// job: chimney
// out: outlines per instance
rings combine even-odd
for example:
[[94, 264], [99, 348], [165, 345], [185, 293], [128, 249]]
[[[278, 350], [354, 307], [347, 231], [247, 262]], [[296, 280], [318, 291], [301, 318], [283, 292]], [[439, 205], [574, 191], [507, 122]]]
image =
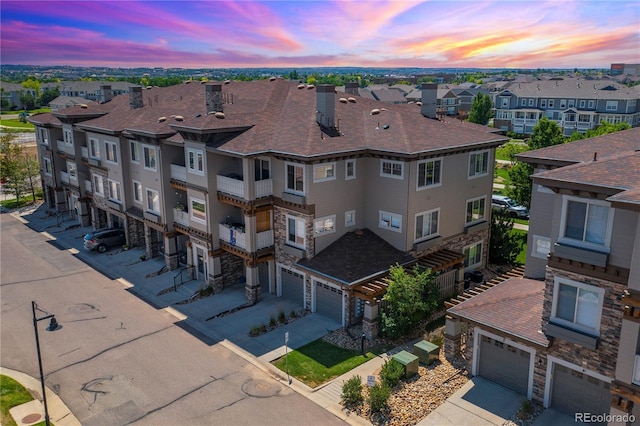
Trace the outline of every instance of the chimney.
[[316, 103], [316, 120], [322, 127], [335, 128], [335, 86], [330, 84], [322, 84], [316, 86], [316, 92], [317, 96]]
[[130, 109], [132, 110], [143, 107], [143, 103], [142, 86], [133, 86], [129, 88], [130, 105]]
[[346, 82], [345, 85], [345, 93], [348, 94], [355, 95], [359, 95], [359, 87], [358, 82]]
[[422, 102], [421, 111], [422, 115], [428, 118], [437, 118], [437, 91], [438, 85], [434, 83], [426, 83], [421, 85], [422, 95]]
[[113, 97], [111, 85], [101, 85], [100, 88], [101, 93], [100, 94], [100, 101], [101, 103], [105, 103], [111, 101]]
[[205, 84], [205, 91], [206, 113], [223, 112], [223, 107], [222, 84]]

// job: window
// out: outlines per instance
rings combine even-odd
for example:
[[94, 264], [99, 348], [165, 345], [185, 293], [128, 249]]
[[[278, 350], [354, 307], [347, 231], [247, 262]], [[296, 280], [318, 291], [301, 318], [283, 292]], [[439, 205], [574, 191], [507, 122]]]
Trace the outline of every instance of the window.
[[579, 103], [579, 108], [585, 108], [586, 106], [586, 101], [584, 100], [580, 100]]
[[357, 178], [356, 177], [356, 161], [355, 159], [353, 160], [347, 160], [345, 163], [345, 180], [349, 180]]
[[63, 137], [65, 144], [71, 145], [72, 143], [73, 145], [73, 134], [71, 130], [65, 129], [63, 133]]
[[133, 181], [133, 189], [134, 201], [138, 203], [142, 204], [143, 200], [142, 199], [142, 187], [141, 183], [137, 181]]
[[595, 200], [587, 200], [571, 197], [565, 197], [563, 207], [562, 227], [564, 239], [590, 246], [600, 247], [609, 245], [611, 229], [612, 215], [608, 203]]
[[47, 145], [48, 145], [48, 133], [46, 129], [40, 128], [39, 131], [40, 140], [42, 144]]
[[298, 164], [286, 163], [286, 187], [287, 191], [300, 194], [304, 194], [304, 167]]
[[314, 235], [317, 236], [335, 232], [335, 222], [336, 216], [334, 215], [320, 218], [314, 220]]
[[93, 190], [95, 194], [104, 195], [103, 177], [100, 175], [93, 175]]
[[420, 189], [424, 189], [430, 186], [440, 186], [441, 182], [441, 177], [442, 159], [435, 159], [433, 160], [427, 160], [418, 162], [417, 188]]
[[547, 106], [547, 100], [545, 99], [541, 99], [540, 102], [540, 107], [542, 108], [546, 108]]
[[415, 232], [415, 241], [417, 242], [438, 235], [439, 231], [439, 209], [433, 210], [417, 214], [415, 224], [416, 225]]
[[159, 195], [158, 191], [150, 189], [147, 189], [146, 194], [147, 192], [147, 208], [148, 210], [153, 212], [158, 213], [160, 212], [160, 204]]
[[532, 256], [538, 258], [542, 259], [546, 259], [550, 251], [551, 243], [549, 238], [536, 235], [533, 235], [533, 240], [532, 238], [533, 245], [531, 253]]
[[254, 161], [255, 181], [258, 181], [271, 179], [270, 168], [270, 159], [255, 159]]
[[122, 201], [121, 194], [121, 189], [120, 182], [114, 181], [109, 179], [108, 181], [109, 193], [109, 199], [113, 200], [114, 201], [120, 202]]
[[575, 106], [575, 101], [574, 99], [570, 99], [569, 101], [568, 99], [568, 107], [571, 108]]
[[560, 102], [559, 107], [562, 109], [566, 108], [567, 100], [565, 99], [561, 99]]
[[402, 216], [396, 214], [383, 211], [379, 211], [379, 227], [390, 230], [396, 232], [401, 232]]
[[548, 104], [549, 108], [554, 108], [554, 99], [549, 99]]
[[130, 141], [130, 148], [131, 162], [136, 163], [140, 163], [139, 146], [138, 142], [134, 141]]
[[156, 171], [156, 148], [151, 146], [143, 146], [144, 158], [144, 168], [148, 170]]
[[469, 177], [476, 177], [483, 176], [488, 174], [489, 156], [489, 151], [483, 151], [476, 153], [471, 153], [469, 163]]
[[190, 198], [191, 208], [191, 218], [197, 222], [201, 223], [206, 224], [206, 206], [204, 200], [195, 198]]
[[76, 163], [74, 162], [67, 162], [67, 173], [69, 174], [69, 178], [72, 179], [77, 180], [77, 172]]
[[48, 158], [43, 158], [44, 164], [44, 173], [49, 176], [53, 175], [52, 174], [52, 164], [50, 159]]
[[345, 212], [345, 227], [354, 226], [356, 223], [356, 210], [353, 210]]
[[336, 180], [335, 168], [336, 162], [329, 163], [317, 164], [313, 166], [313, 182], [320, 182], [332, 180]]
[[533, 107], [535, 103], [535, 99], [534, 98], [530, 98], [528, 102], [528, 106], [531, 107]]
[[501, 107], [504, 108], [508, 108], [509, 106], [509, 97], [501, 97]]
[[106, 159], [107, 161], [112, 163], [117, 164], [118, 162], [117, 148], [116, 143], [112, 142], [107, 142], [105, 143], [106, 149]]
[[200, 175], [204, 175], [204, 151], [200, 150], [189, 149], [187, 150], [188, 164], [188, 172]]
[[381, 160], [381, 168], [380, 175], [384, 177], [388, 177], [398, 179], [403, 179], [403, 162], [397, 161], [385, 160]]
[[601, 313], [603, 304], [604, 294], [604, 289], [583, 283], [556, 277], [554, 280], [554, 288], [551, 321], [560, 325], [564, 325], [594, 335], [599, 335]]
[[100, 158], [99, 141], [98, 139], [94, 138], [90, 138], [89, 141], [89, 157], [91, 158], [98, 159]]
[[589, 100], [588, 103], [588, 107], [589, 109], [593, 109], [595, 106], [595, 101], [593, 100]]
[[287, 244], [288, 244], [302, 248], [305, 248], [305, 221], [302, 219], [290, 216], [287, 216]]
[[618, 101], [614, 101], [616, 100], [612, 101], [606, 101], [606, 111], [616, 111], [618, 108]]
[[468, 246], [463, 249], [464, 261], [464, 265], [465, 269], [470, 268], [468, 269], [474, 268], [482, 264], [482, 242], [478, 242], [478, 243]]
[[467, 202], [465, 223], [468, 224], [482, 220], [485, 218], [485, 197], [475, 198], [477, 199], [468, 200]]
[[521, 101], [521, 106], [526, 106], [527, 104], [527, 100], [526, 98], [522, 98]]

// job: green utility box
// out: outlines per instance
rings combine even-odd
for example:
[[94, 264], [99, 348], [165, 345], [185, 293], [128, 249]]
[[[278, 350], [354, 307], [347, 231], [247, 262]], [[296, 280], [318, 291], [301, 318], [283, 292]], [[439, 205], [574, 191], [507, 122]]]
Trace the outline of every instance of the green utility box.
[[418, 356], [420, 362], [426, 365], [429, 365], [439, 359], [439, 346], [425, 340], [421, 341], [416, 343], [415, 342], [413, 351], [416, 356]]
[[391, 357], [405, 367], [405, 378], [410, 378], [418, 373], [419, 360], [417, 356], [408, 352], [404, 350], [394, 355]]

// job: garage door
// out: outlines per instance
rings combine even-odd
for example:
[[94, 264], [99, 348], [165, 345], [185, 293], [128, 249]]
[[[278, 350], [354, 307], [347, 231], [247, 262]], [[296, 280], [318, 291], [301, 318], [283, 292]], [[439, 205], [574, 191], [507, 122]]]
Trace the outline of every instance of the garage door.
[[316, 281], [316, 290], [315, 294], [316, 302], [316, 312], [322, 315], [333, 319], [342, 325], [342, 290], [336, 288]]
[[282, 297], [301, 305], [304, 306], [304, 278], [301, 274], [281, 267], [281, 273]]
[[258, 276], [260, 284], [262, 294], [265, 295], [269, 293], [269, 283], [270, 279], [269, 274], [269, 262], [266, 262], [258, 264]]
[[496, 340], [482, 334], [481, 337], [479, 367], [479, 375], [521, 394], [527, 395], [528, 388], [530, 361], [530, 353], [504, 342]]
[[558, 364], [554, 364], [552, 378], [553, 382], [550, 407], [572, 415], [578, 412], [603, 413], [609, 413], [611, 399], [611, 395], [608, 383], [573, 369]]

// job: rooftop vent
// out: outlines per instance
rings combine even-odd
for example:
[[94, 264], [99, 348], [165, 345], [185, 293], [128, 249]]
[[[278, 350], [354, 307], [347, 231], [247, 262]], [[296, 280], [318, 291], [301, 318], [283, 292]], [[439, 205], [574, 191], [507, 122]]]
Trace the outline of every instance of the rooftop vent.
[[420, 101], [414, 102], [417, 104], [415, 105], [421, 106], [424, 104]]
[[224, 84], [230, 84], [231, 82], [231, 80], [226, 80], [225, 79]]
[[180, 115], [176, 115], [175, 118], [176, 121], [184, 121], [184, 117]]
[[309, 90], [315, 88], [315, 85], [311, 84], [307, 86], [307, 90], [308, 88]]
[[167, 117], [161, 116], [163, 117], [159, 117], [157, 121], [159, 123], [163, 122], [167, 120]]
[[341, 97], [340, 99], [339, 97], [339, 102], [343, 103], [347, 103], [348, 102], [346, 98]]
[[270, 77], [269, 81], [275, 81], [276, 79], [277, 78], [273, 76], [271, 77]]
[[79, 104], [80, 108], [85, 109], [89, 108], [88, 107], [88, 105], [86, 104]]
[[215, 112], [215, 117], [219, 119], [223, 119], [225, 118], [225, 114], [222, 112]]
[[299, 89], [302, 89], [306, 87], [305, 84], [300, 84], [296, 87]]
[[356, 98], [352, 97], [350, 97], [349, 96], [348, 101], [352, 103], [356, 103]]
[[206, 80], [202, 80], [201, 79], [200, 84], [205, 84], [208, 82]]
[[190, 84], [191, 82], [191, 80], [187, 80], [183, 83], [186, 84]]
[[371, 115], [375, 115], [380, 114], [381, 110], [376, 108], [377, 109], [372, 109], [370, 113]]

